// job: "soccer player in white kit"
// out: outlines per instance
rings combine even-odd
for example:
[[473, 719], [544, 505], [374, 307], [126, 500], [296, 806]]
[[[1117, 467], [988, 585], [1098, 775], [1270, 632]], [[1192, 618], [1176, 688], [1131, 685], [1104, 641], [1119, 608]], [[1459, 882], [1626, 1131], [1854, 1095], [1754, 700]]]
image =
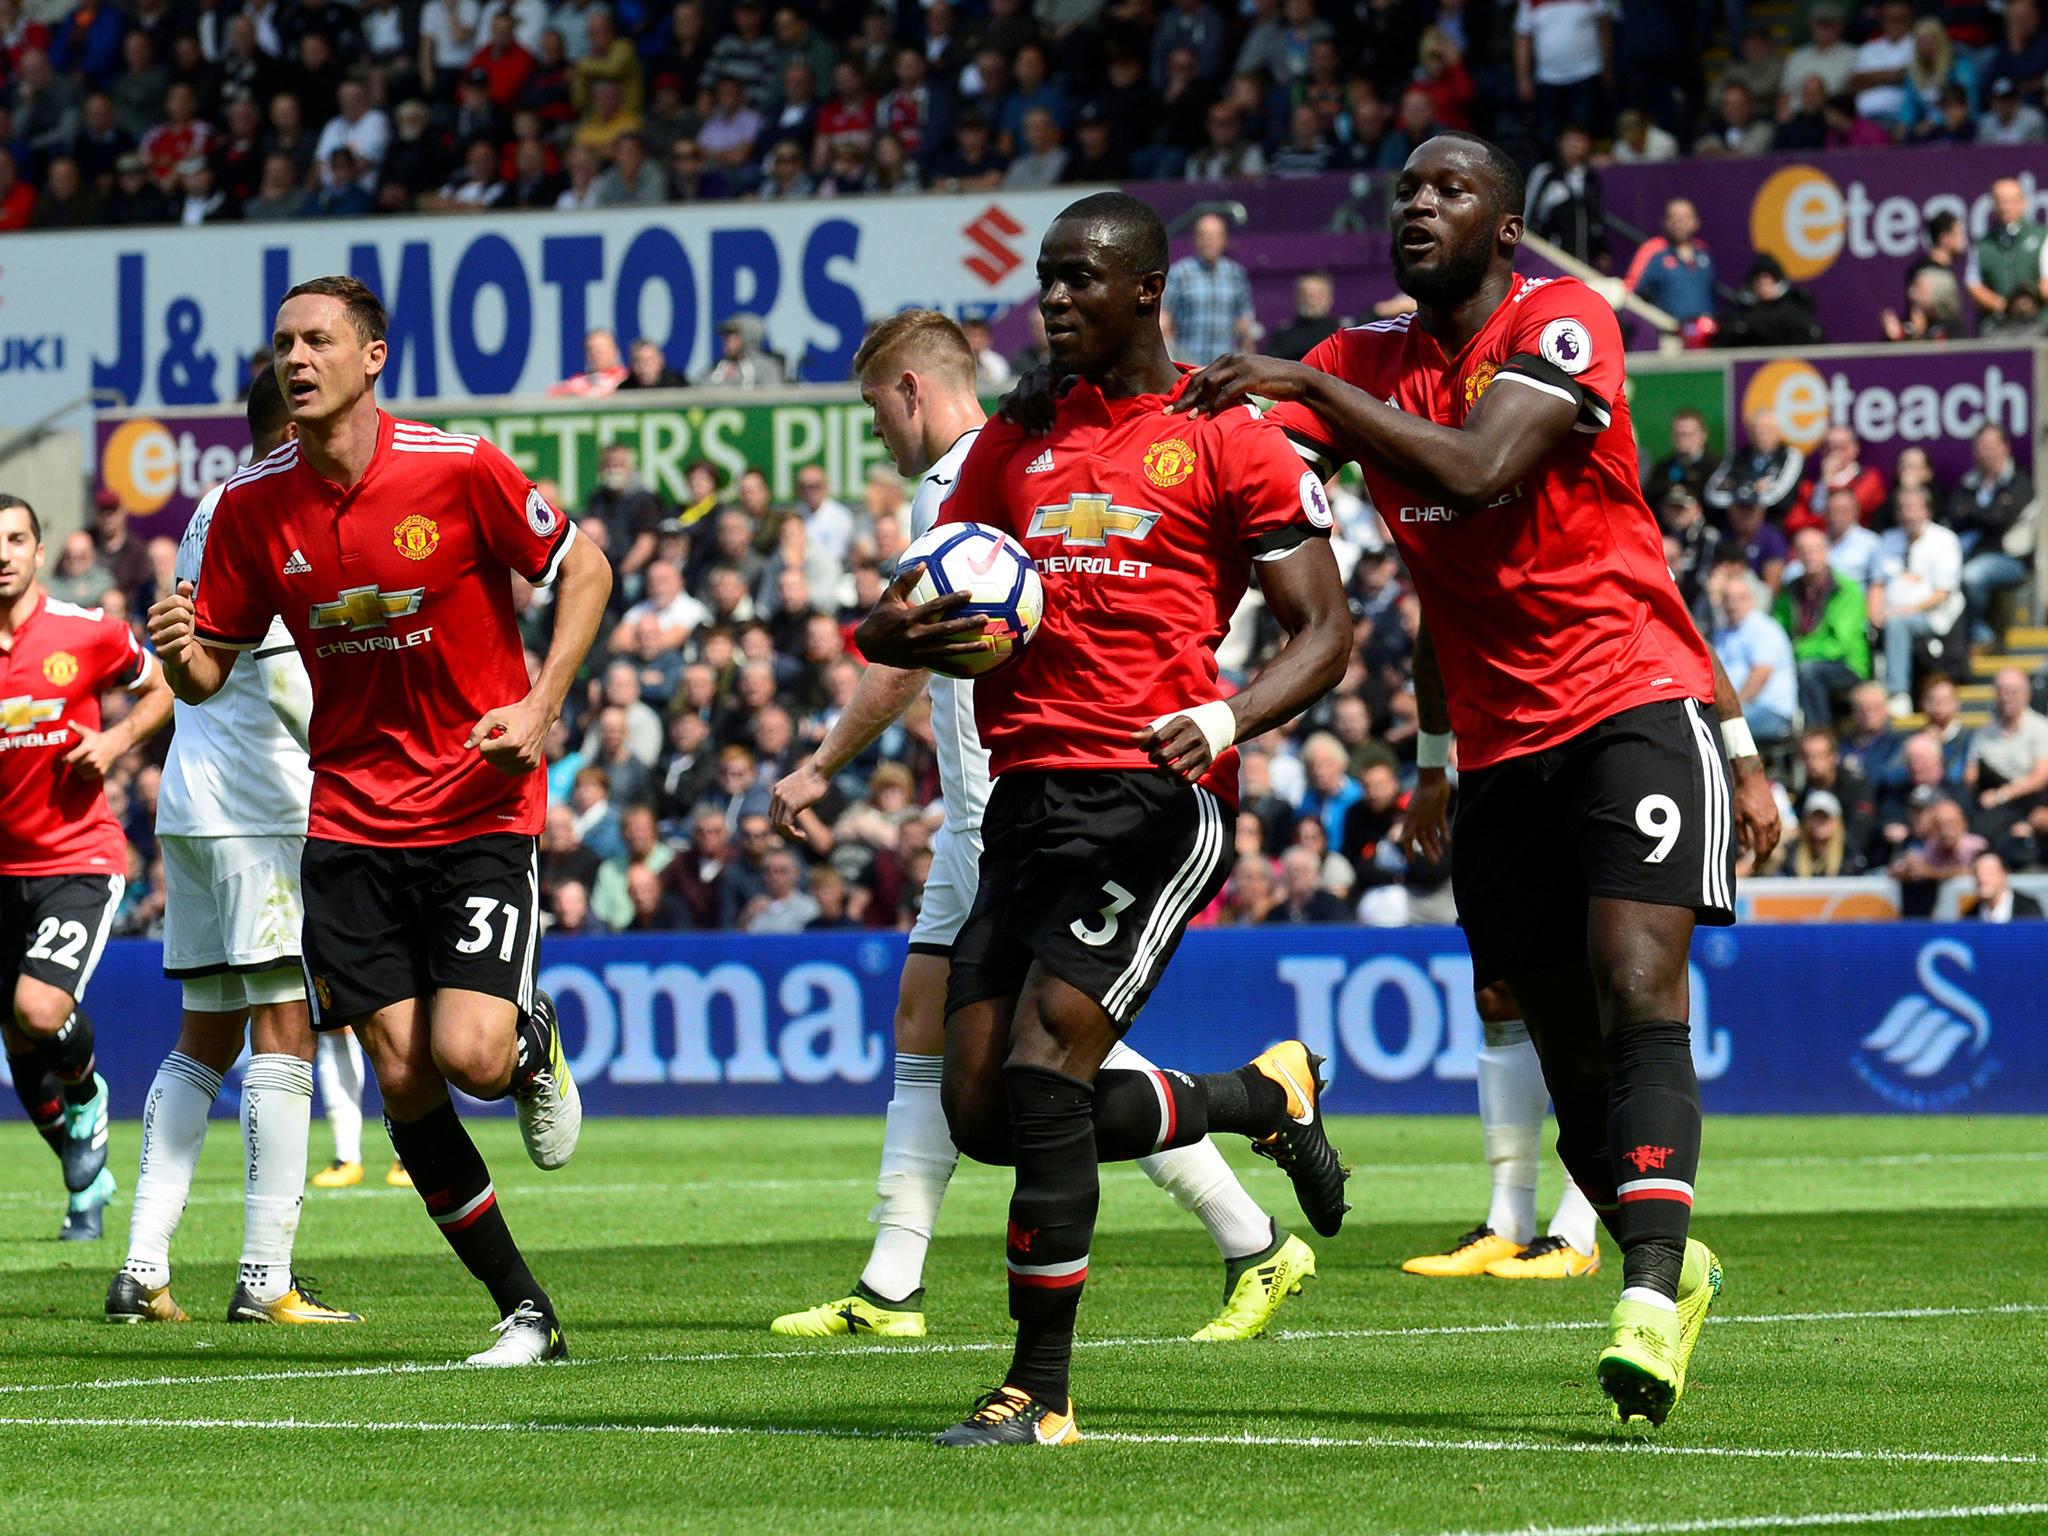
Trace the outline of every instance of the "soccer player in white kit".
[[[358, 1322], [358, 1315], [322, 1303], [291, 1267], [305, 1180], [314, 1044], [301, 959], [299, 869], [312, 787], [305, 741], [311, 685], [289, 636], [276, 621], [252, 668], [239, 669], [204, 705], [176, 704], [174, 733], [160, 788], [157, 823], [166, 877], [165, 970], [182, 983], [184, 1013], [177, 1045], [160, 1066], [144, 1103], [142, 1148], [127, 1257], [108, 1288], [105, 1317], [115, 1323], [190, 1321], [170, 1292], [169, 1245], [185, 1206], [213, 1102], [247, 1039], [251, 1053], [242, 1078], [241, 1121], [246, 1144], [245, 1233], [238, 1282], [226, 1313], [228, 1322], [303, 1324]], [[274, 372], [256, 378], [248, 401], [253, 476], [292, 428]], [[201, 501], [179, 545], [175, 579], [196, 584], [221, 487]]]
[[[990, 791], [989, 760], [976, 729], [971, 682], [870, 664], [846, 709], [813, 755], [773, 788], [772, 817], [782, 835], [804, 839], [799, 818], [826, 793], [829, 783], [928, 687], [946, 815], [932, 845], [932, 864], [902, 975], [895, 1027], [895, 1075], [872, 1219], [879, 1228], [867, 1266], [851, 1294], [773, 1320], [770, 1331], [792, 1337], [924, 1336], [923, 1266], [943, 1196], [957, 1159], [940, 1099], [950, 948], [975, 899], [982, 846], [981, 819]], [[854, 374], [899, 472], [921, 477], [911, 513], [913, 539], [932, 529], [985, 418], [975, 391], [975, 357], [958, 325], [938, 312], [911, 310], [886, 318], [873, 328], [854, 358]], [[1145, 1174], [1204, 1223], [1225, 1261], [1225, 1306], [1193, 1339], [1206, 1342], [1245, 1340], [1263, 1333], [1285, 1299], [1316, 1271], [1314, 1254], [1304, 1242], [1279, 1228], [1243, 1187], [1213, 1144], [1207, 1140], [1138, 1161]], [[1104, 1066], [1144, 1071], [1151, 1063], [1119, 1043]]]

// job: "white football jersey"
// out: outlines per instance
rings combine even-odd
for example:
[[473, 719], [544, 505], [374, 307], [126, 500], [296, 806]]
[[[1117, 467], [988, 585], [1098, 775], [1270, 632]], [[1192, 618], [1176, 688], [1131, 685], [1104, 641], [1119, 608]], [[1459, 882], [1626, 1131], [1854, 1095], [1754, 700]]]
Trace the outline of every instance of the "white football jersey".
[[[312, 779], [308, 758], [270, 706], [259, 658], [280, 650], [293, 653], [283, 664], [304, 669], [282, 620], [274, 618], [262, 644], [235, 666], [220, 691], [202, 705], [175, 704], [173, 735], [160, 785], [157, 826], [160, 835], [207, 837], [306, 834]], [[218, 486], [201, 501], [180, 541], [175, 578], [197, 585], [210, 526], [223, 490]]]
[[[928, 686], [947, 826], [960, 831], [979, 830], [990, 791], [989, 756], [980, 739], [976, 724], [971, 681], [932, 674]], [[958, 479], [959, 470], [981, 429], [966, 432], [921, 479], [911, 509], [911, 538], [921, 537], [933, 528]]]

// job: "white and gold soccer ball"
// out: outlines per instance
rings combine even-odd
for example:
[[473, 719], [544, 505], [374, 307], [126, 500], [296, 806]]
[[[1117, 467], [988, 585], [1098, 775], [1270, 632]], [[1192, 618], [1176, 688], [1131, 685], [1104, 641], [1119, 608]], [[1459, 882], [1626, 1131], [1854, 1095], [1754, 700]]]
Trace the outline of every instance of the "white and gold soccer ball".
[[899, 569], [921, 564], [924, 568], [908, 599], [917, 606], [954, 592], [968, 591], [971, 600], [950, 617], [977, 616], [984, 620], [980, 651], [960, 654], [932, 667], [954, 677], [973, 678], [1000, 668], [1014, 658], [1035, 634], [1044, 612], [1043, 582], [1028, 552], [1015, 539], [993, 527], [972, 522], [940, 525], [911, 543], [898, 558]]

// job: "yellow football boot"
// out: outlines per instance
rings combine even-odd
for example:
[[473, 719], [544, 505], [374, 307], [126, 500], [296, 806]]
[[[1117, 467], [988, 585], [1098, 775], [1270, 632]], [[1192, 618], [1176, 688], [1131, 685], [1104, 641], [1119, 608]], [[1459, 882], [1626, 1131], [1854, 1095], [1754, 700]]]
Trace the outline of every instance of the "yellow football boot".
[[260, 1301], [242, 1284], [238, 1283], [227, 1313], [228, 1323], [264, 1323], [296, 1325], [355, 1323], [362, 1321], [361, 1315], [328, 1305], [313, 1293], [310, 1279], [294, 1276], [290, 1288], [275, 1301]]
[[769, 1326], [772, 1334], [797, 1338], [817, 1338], [870, 1335], [885, 1338], [918, 1338], [926, 1336], [925, 1316], [921, 1309], [922, 1287], [900, 1302], [887, 1303], [861, 1286], [852, 1294], [805, 1310], [776, 1317]]
[[1401, 1265], [1403, 1272], [1428, 1277], [1463, 1277], [1484, 1275], [1491, 1264], [1518, 1254], [1522, 1248], [1482, 1223], [1464, 1235], [1447, 1251], [1410, 1258]]
[[1190, 1337], [1197, 1342], [1232, 1342], [1253, 1339], [1265, 1332], [1287, 1297], [1301, 1293], [1303, 1281], [1316, 1275], [1315, 1253], [1297, 1237], [1282, 1232], [1274, 1249], [1269, 1253], [1226, 1263], [1226, 1296], [1222, 1312]]
[[110, 1284], [104, 1307], [105, 1320], [110, 1323], [131, 1324], [148, 1322], [187, 1323], [191, 1319], [171, 1296], [168, 1285], [150, 1289], [124, 1270], [116, 1274]]
[[1601, 1255], [1597, 1239], [1590, 1254], [1581, 1252], [1561, 1237], [1546, 1234], [1511, 1256], [1495, 1260], [1486, 1266], [1485, 1274], [1500, 1278], [1520, 1280], [1581, 1278], [1597, 1274], [1601, 1266]]
[[1063, 1412], [1037, 1400], [1017, 1387], [1005, 1386], [985, 1395], [965, 1420], [935, 1436], [935, 1444], [944, 1447], [970, 1447], [1008, 1445], [1064, 1446], [1080, 1442], [1070, 1397]]
[[414, 1181], [401, 1160], [395, 1159], [384, 1180], [389, 1187], [404, 1188], [414, 1188]]
[[329, 1165], [312, 1176], [310, 1182], [316, 1189], [338, 1189], [358, 1186], [364, 1179], [364, 1169], [361, 1161], [345, 1162], [337, 1158], [331, 1161]]

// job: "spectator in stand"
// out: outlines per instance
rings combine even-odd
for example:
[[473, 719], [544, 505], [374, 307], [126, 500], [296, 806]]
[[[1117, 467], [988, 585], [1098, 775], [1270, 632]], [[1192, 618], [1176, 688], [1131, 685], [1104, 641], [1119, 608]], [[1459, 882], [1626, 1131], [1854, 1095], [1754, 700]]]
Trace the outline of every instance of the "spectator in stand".
[[1252, 349], [1254, 315], [1249, 280], [1244, 268], [1227, 255], [1229, 226], [1222, 216], [1211, 212], [1198, 218], [1192, 230], [1193, 251], [1169, 266], [1161, 308], [1162, 332], [1175, 359], [1199, 367], [1226, 353]]
[[1898, 121], [1906, 139], [1917, 140], [1940, 129], [1944, 120], [1944, 97], [1952, 90], [1961, 92], [1966, 116], [1976, 97], [1977, 77], [1974, 57], [1958, 49], [1938, 17], [1924, 16], [1912, 25], [1912, 54], [1903, 79], [1904, 100]]
[[1987, 424], [1973, 438], [1973, 463], [1948, 497], [1943, 522], [1957, 535], [1964, 558], [1961, 577], [1969, 639], [1992, 639], [1989, 619], [1995, 598], [2024, 584], [2031, 574], [2040, 513], [2035, 487], [2030, 477], [2016, 465], [2009, 440], [2002, 428]]
[[1703, 497], [1708, 483], [1720, 464], [1709, 451], [1709, 428], [1702, 411], [1687, 407], [1674, 412], [1670, 425], [1669, 452], [1655, 464], [1643, 482], [1644, 495], [1654, 507], [1672, 488], [1683, 486], [1697, 498]]
[[2017, 920], [2038, 920], [2044, 917], [2042, 902], [2030, 895], [2012, 888], [2006, 863], [1995, 850], [1979, 855], [1971, 869], [1976, 883], [1976, 899], [1966, 916], [1974, 920], [2002, 924]]
[[1592, 164], [1593, 137], [1582, 125], [1570, 124], [1558, 137], [1555, 157], [1537, 166], [1527, 182], [1526, 221], [1529, 231], [1552, 242], [1582, 262], [1604, 269], [1612, 267], [1603, 215], [1600, 179]]
[[1676, 159], [1680, 153], [1679, 143], [1673, 135], [1655, 123], [1645, 111], [1631, 109], [1621, 113], [1617, 121], [1616, 134], [1611, 153], [1613, 160], [1621, 164], [1659, 163]]
[[553, 920], [546, 931], [557, 938], [586, 937], [609, 933], [611, 929], [591, 912], [588, 905], [588, 888], [581, 882], [570, 880], [555, 887], [546, 897]]
[[1808, 42], [1786, 56], [1782, 77], [1786, 89], [1796, 93], [1808, 78], [1819, 78], [1825, 96], [1832, 96], [1848, 89], [1857, 67], [1857, 49], [1845, 40], [1846, 9], [1835, 0], [1819, 0], [1807, 9]]
[[1914, 490], [1900, 494], [1896, 507], [1897, 525], [1882, 536], [1878, 571], [1879, 583], [1870, 590], [1870, 621], [1883, 635], [1885, 664], [1883, 677], [1893, 715], [1909, 714], [1916, 649], [1929, 640], [1946, 640], [1961, 615], [1964, 601], [1960, 586], [1962, 555], [1958, 536], [1933, 521], [1930, 499], [1924, 491]]
[[30, 226], [38, 230], [71, 230], [87, 228], [99, 222], [99, 207], [97, 195], [84, 183], [77, 161], [67, 156], [60, 156], [49, 162], [43, 194], [37, 199]]
[[1748, 572], [1727, 562], [1714, 573], [1723, 579], [1716, 602], [1724, 621], [1712, 638], [1713, 647], [1741, 702], [1744, 716], [1759, 742], [1767, 746], [1787, 742], [1795, 730], [1799, 677], [1792, 643], [1784, 628], [1759, 607], [1757, 585]]
[[597, 151], [581, 144], [572, 144], [563, 157], [567, 172], [567, 182], [556, 200], [555, 206], [558, 211], [580, 211], [597, 208], [597, 185], [605, 166]]
[[1963, 282], [1969, 248], [1968, 232], [1959, 214], [1945, 209], [1928, 217], [1925, 232], [1925, 250], [1907, 274], [1905, 317], [1887, 308], [1880, 317], [1887, 339], [1925, 341], [1944, 340], [1965, 334], [1962, 307]]
[[746, 311], [727, 316], [718, 326], [721, 354], [696, 381], [699, 385], [757, 388], [780, 386], [786, 379], [782, 360], [766, 350], [762, 317]]
[[463, 165], [438, 192], [421, 199], [421, 211], [471, 213], [497, 205], [505, 196], [507, 187], [498, 177], [499, 154], [490, 142], [480, 139], [470, 144], [465, 154]]
[[1976, 859], [1989, 850], [1987, 839], [1969, 830], [1964, 811], [1954, 799], [1939, 794], [1926, 803], [1916, 824], [1916, 834], [1902, 855], [1891, 864], [1890, 873], [1901, 885], [1901, 915], [1910, 918], [1932, 917], [1941, 885], [1946, 881], [1970, 875]]
[[1700, 500], [1687, 484], [1673, 485], [1660, 500], [1660, 521], [1665, 532], [1671, 572], [1688, 609], [1703, 630], [1711, 627], [1711, 609], [1706, 590], [1708, 579], [1720, 559], [1722, 536], [1707, 520]]
[[757, 146], [763, 129], [763, 117], [750, 105], [743, 81], [728, 73], [717, 78], [713, 86], [713, 107], [695, 138], [710, 163], [732, 176], [744, 179], [758, 154]]
[[1447, 128], [1468, 132], [1473, 126], [1473, 109], [1478, 91], [1463, 56], [1462, 48], [1454, 36], [1440, 26], [1434, 26], [1424, 30], [1418, 51], [1418, 66], [1415, 77], [1416, 87], [1431, 94], [1436, 119]]
[[1889, 497], [1882, 473], [1861, 462], [1861, 445], [1853, 430], [1844, 424], [1829, 427], [1824, 434], [1820, 454], [1808, 462], [1809, 471], [1785, 517], [1785, 527], [1788, 534], [1825, 525], [1829, 500], [1837, 491], [1847, 491], [1855, 498], [1859, 519], [1867, 525], [1876, 519]]
[[487, 25], [486, 42], [468, 59], [467, 71], [481, 70], [487, 77], [487, 92], [493, 105], [509, 116], [520, 104], [527, 85], [538, 65], [534, 57], [517, 39], [515, 18], [510, 11], [502, 8], [493, 12]]
[[37, 205], [37, 191], [19, 176], [17, 159], [12, 150], [0, 146], [0, 232], [25, 231], [32, 226]]
[[[1780, 116], [1771, 147], [1778, 154], [1809, 153], [1819, 152], [1827, 145], [1830, 128], [1828, 116], [1829, 98], [1818, 76], [1809, 76], [1797, 87], [1793, 109]], [[1970, 132], [1974, 139], [1974, 119]]]
[[788, 848], [777, 847], [762, 860], [762, 891], [746, 904], [741, 923], [746, 932], [757, 934], [800, 934], [820, 916], [821, 909], [816, 901], [800, 888], [801, 872], [795, 855]]
[[1867, 866], [1849, 836], [1840, 799], [1828, 789], [1815, 789], [1806, 796], [1800, 810], [1797, 837], [1789, 856], [1780, 864], [1779, 875], [1801, 878], [1832, 878], [1862, 874]]
[[1222, 16], [1201, 0], [1176, 0], [1151, 30], [1151, 74], [1155, 87], [1164, 89], [1169, 55], [1183, 48], [1195, 55], [1198, 77], [1213, 86], [1223, 78], [1229, 32]]
[[717, 928], [724, 903], [724, 889], [732, 855], [731, 828], [719, 806], [705, 803], [691, 814], [691, 841], [667, 867], [668, 885], [687, 910], [693, 927], [705, 929]]
[[1330, 25], [1318, 16], [1312, 0], [1260, 0], [1255, 13], [1258, 18], [1238, 51], [1232, 73], [1238, 76], [1261, 72], [1278, 87], [1286, 88], [1308, 79], [1310, 53], [1316, 42], [1334, 37]]
[[642, 869], [659, 878], [675, 857], [675, 851], [662, 840], [653, 810], [645, 803], [628, 806], [619, 816], [623, 851], [602, 863], [590, 895], [591, 910], [613, 928], [625, 928], [632, 923], [635, 903], [628, 887], [632, 871]]
[[[1810, 797], [1823, 791], [1834, 795], [1856, 868], [1850, 872], [1859, 872], [1871, 862], [1879, 824], [1876, 794], [1872, 784], [1843, 761], [1841, 746], [1832, 730], [1824, 724], [1809, 722], [1799, 739], [1799, 785], [1792, 802], [1803, 818]], [[1884, 713], [1881, 690], [1876, 704], [1881, 717]], [[1884, 728], [1890, 731], [1887, 717]]]
[[303, 216], [310, 196], [300, 183], [289, 155], [274, 153], [266, 156], [256, 196], [244, 204], [243, 217], [248, 222], [289, 220]]
[[763, 200], [776, 201], [803, 200], [815, 196], [816, 186], [805, 168], [807, 159], [806, 150], [796, 140], [785, 138], [775, 144], [767, 159], [767, 173], [758, 185], [755, 195]]
[[656, 389], [682, 389], [688, 386], [687, 378], [670, 366], [661, 345], [649, 339], [641, 337], [631, 345], [628, 376], [618, 385], [621, 390]]
[[671, 146], [669, 160], [671, 197], [673, 201], [688, 203], [723, 199], [736, 195], [734, 183], [723, 171], [710, 164], [701, 146], [695, 138], [682, 137]]
[[182, 163], [179, 169], [182, 195], [178, 221], [188, 227], [238, 221], [242, 210], [225, 189], [218, 186], [213, 167], [205, 158], [196, 156]]
[[357, 178], [367, 189], [374, 190], [379, 167], [390, 144], [391, 130], [387, 116], [371, 104], [367, 87], [359, 80], [344, 80], [337, 94], [337, 112], [324, 128], [316, 144], [315, 159], [323, 166], [331, 186], [334, 150], [346, 146], [361, 165]]
[[1854, 97], [1846, 92], [1828, 99], [1823, 109], [1824, 130], [1822, 147], [1829, 150], [1886, 148], [1892, 144], [1892, 136], [1883, 125], [1862, 115], [1856, 106]]
[[1221, 898], [1216, 921], [1226, 925], [1256, 925], [1264, 922], [1279, 900], [1275, 885], [1272, 861], [1263, 852], [1248, 851], [1240, 853]]
[[1062, 173], [1065, 184], [1086, 184], [1118, 181], [1127, 178], [1130, 170], [1128, 158], [1113, 142], [1111, 124], [1103, 108], [1092, 102], [1083, 106], [1075, 115], [1074, 144]]
[[738, 0], [729, 13], [729, 26], [710, 51], [704, 72], [714, 80], [729, 79], [737, 83], [746, 102], [758, 111], [767, 107], [778, 75], [781, 49], [767, 29], [765, 9], [760, 0]]
[[1717, 307], [1714, 264], [1706, 245], [1698, 239], [1700, 221], [1694, 205], [1685, 198], [1674, 198], [1666, 204], [1662, 234], [1645, 241], [1638, 249], [1624, 279], [1627, 289], [1672, 315], [1684, 325], [1689, 338], [1698, 338], [1700, 320], [1712, 318]]
[[1770, 29], [1752, 25], [1743, 32], [1738, 55], [1721, 73], [1720, 82], [1738, 81], [1748, 89], [1752, 98], [1767, 114], [1773, 113], [1784, 90], [1785, 57]]
[[2039, 107], [2024, 98], [2015, 82], [2006, 76], [1992, 79], [1987, 91], [1988, 110], [1977, 119], [1975, 141], [1983, 144], [2015, 147], [2037, 144], [2048, 138], [2048, 123]]
[[1739, 562], [1766, 585], [1768, 595], [1764, 601], [1774, 601], [1781, 582], [1790, 547], [1780, 527], [1766, 520], [1765, 510], [1751, 492], [1739, 493], [1726, 514], [1727, 533], [1718, 555], [1719, 563]]
[[1956, 792], [1962, 790], [1971, 732], [1961, 722], [1959, 692], [1953, 680], [1943, 673], [1936, 672], [1928, 676], [1921, 688], [1920, 708], [1927, 721], [1924, 733], [1932, 736], [1942, 750], [1942, 781]]
[[91, 535], [82, 529], [65, 536], [57, 560], [44, 570], [42, 584], [50, 598], [84, 607], [97, 606], [101, 596], [114, 582], [113, 573], [98, 559]]
[[1747, 157], [1767, 152], [1773, 148], [1774, 127], [1770, 118], [1760, 115], [1748, 86], [1739, 80], [1728, 80], [1722, 85], [1716, 119], [1694, 144], [1694, 154], [1708, 158], [1726, 155]]
[[1295, 314], [1268, 339], [1265, 351], [1272, 356], [1298, 361], [1312, 348], [1342, 328], [1345, 322], [1333, 315], [1334, 285], [1329, 272], [1319, 269], [1299, 275], [1295, 283]]
[[1287, 848], [1281, 855], [1282, 892], [1279, 900], [1269, 907], [1262, 920], [1265, 924], [1327, 924], [1348, 922], [1350, 914], [1344, 902], [1322, 885], [1323, 859], [1308, 847], [1297, 845]]
[[1790, 638], [1797, 665], [1800, 713], [1808, 724], [1830, 724], [1838, 705], [1859, 684], [1872, 676], [1866, 598], [1861, 585], [1838, 576], [1830, 567], [1828, 537], [1819, 527], [1808, 527], [1796, 535], [1792, 544], [1799, 574], [1786, 580], [1772, 617]]
[[1881, 551], [1881, 537], [1862, 522], [1860, 504], [1851, 490], [1832, 492], [1826, 504], [1824, 531], [1828, 542], [1827, 562], [1838, 578], [1853, 583], [1867, 592], [1875, 574]]
[[1878, 29], [1858, 46], [1855, 69], [1849, 85], [1857, 116], [1896, 131], [1907, 109], [1908, 75], [1915, 58], [1914, 9], [1909, 0], [1884, 0], [1878, 8]]
[[1417, 147], [1441, 130], [1434, 116], [1434, 98], [1421, 89], [1408, 89], [1400, 97], [1396, 126], [1382, 140], [1374, 166], [1382, 171], [1397, 172]]
[[1898, 772], [1904, 742], [1891, 719], [1884, 686], [1876, 681], [1853, 688], [1850, 695], [1851, 723], [1841, 741], [1841, 758], [1844, 771], [1858, 776], [1874, 793], [1883, 791]]
[[967, 111], [957, 118], [952, 139], [933, 160], [931, 187], [937, 191], [988, 191], [1000, 186], [1009, 161], [995, 146], [987, 119], [977, 112]]
[[1289, 133], [1287, 139], [1277, 147], [1269, 160], [1269, 173], [1276, 176], [1295, 177], [1320, 175], [1332, 169], [1337, 164], [1338, 148], [1325, 132], [1322, 116], [1313, 105], [1303, 104], [1293, 108], [1289, 116]]
[[1970, 90], [1959, 84], [1950, 84], [1940, 92], [1937, 113], [1916, 123], [1908, 142], [1918, 146], [1949, 144], [1974, 144], [1978, 138], [1978, 118]]
[[2048, 839], [2048, 718], [2033, 710], [2030, 678], [2017, 668], [2005, 668], [1994, 679], [1995, 700], [1992, 719], [1970, 736], [1963, 780], [1974, 802], [1974, 825], [2018, 868], [2038, 862], [2043, 839]]
[[1780, 523], [1792, 508], [1805, 467], [1805, 456], [1799, 448], [1785, 440], [1777, 413], [1767, 409], [1754, 412], [1746, 424], [1748, 444], [1725, 459], [1708, 481], [1704, 498], [1709, 507], [1730, 518], [1737, 503], [1745, 497], [1759, 506], [1767, 518]]
[[631, 910], [630, 920], [619, 931], [637, 933], [678, 931], [689, 927], [688, 914], [681, 902], [663, 888], [660, 876], [644, 864], [635, 864], [626, 875], [626, 888]]
[[988, 319], [976, 316], [962, 321], [961, 328], [975, 358], [977, 388], [985, 393], [999, 393], [1010, 385], [1014, 377], [1008, 362], [994, 346]]
[[799, 511], [805, 525], [809, 543], [842, 566], [847, 562], [855, 531], [855, 518], [850, 508], [832, 495], [828, 477], [823, 465], [809, 464], [799, 469], [796, 476]]
[[1061, 129], [1053, 113], [1043, 107], [1030, 109], [1023, 117], [1022, 142], [1004, 173], [1002, 184], [1005, 190], [1018, 191], [1046, 190], [1060, 184], [1068, 163], [1068, 153], [1061, 143]]
[[1603, 127], [1611, 121], [1614, 49], [1612, 0], [1519, 0], [1515, 14], [1513, 58], [1519, 100], [1534, 107], [1538, 141], [1552, 144], [1566, 123], [1574, 122]]
[[1346, 813], [1363, 798], [1363, 787], [1348, 771], [1348, 757], [1341, 742], [1333, 734], [1318, 732], [1307, 739], [1300, 751], [1306, 784], [1296, 806], [1297, 817], [1318, 821], [1330, 846], [1342, 845]]
[[[818, 914], [805, 925], [805, 932], [851, 929], [859, 927], [848, 914], [849, 890], [844, 878], [830, 863], [818, 865], [811, 873], [809, 895], [818, 907]], [[945, 0], [935, 0], [940, 5]]]
[[807, 163], [815, 145], [821, 103], [818, 97], [817, 77], [811, 62], [803, 57], [790, 57], [783, 66], [780, 93], [766, 119], [766, 131], [772, 141], [790, 140], [802, 147]]
[[621, 360], [616, 336], [609, 329], [597, 328], [587, 332], [584, 339], [584, 370], [569, 377], [549, 390], [549, 396], [601, 396], [616, 392], [628, 373]]
[[2041, 92], [2044, 76], [2048, 76], [2048, 30], [2044, 30], [2038, 0], [2007, 0], [2004, 10], [2003, 36], [1985, 61], [1984, 76], [1995, 97], [2000, 82], [2011, 82], [2016, 95], [2035, 98]]
[[539, 843], [538, 876], [544, 898], [566, 882], [578, 882], [587, 890], [596, 880], [603, 861], [598, 854], [584, 845], [577, 830], [575, 815], [566, 803], [554, 803], [547, 811]]
[[1788, 281], [1782, 266], [1775, 257], [1765, 253], [1755, 256], [1743, 284], [1724, 315], [1713, 339], [1716, 346], [1798, 348], [1817, 344], [1824, 338], [1815, 316], [1813, 295]]

